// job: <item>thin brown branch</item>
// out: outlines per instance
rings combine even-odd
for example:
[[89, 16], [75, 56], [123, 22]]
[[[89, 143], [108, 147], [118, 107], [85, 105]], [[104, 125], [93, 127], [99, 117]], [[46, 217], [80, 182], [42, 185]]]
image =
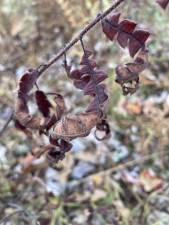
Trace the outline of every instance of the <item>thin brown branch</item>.
[[18, 209], [20, 210], [17, 210], [14, 212], [6, 216], [1, 220], [0, 219], [0, 223], [1, 225], [4, 224], [5, 225], [12, 217], [18, 214], [26, 213], [24, 212], [26, 211], [22, 209]]
[[[152, 154], [147, 154], [138, 159], [133, 159], [135, 160], [128, 161], [122, 164], [108, 168], [108, 169], [100, 171], [96, 173], [90, 175], [83, 178], [78, 181], [77, 181], [76, 185], [78, 185], [88, 180], [93, 178], [93, 177], [97, 175], [98, 176], [109, 176], [113, 173], [117, 172], [121, 170], [123, 170], [129, 167], [133, 167], [131, 166], [142, 164], [149, 160], [153, 159], [155, 157], [159, 157], [162, 151], [158, 151], [160, 152], [150, 153]], [[167, 151], [166, 150], [165, 155], [168, 155], [169, 153], [169, 151]]]
[[53, 64], [59, 59], [72, 47], [90, 30], [96, 25], [104, 18], [114, 10], [123, 2], [126, 0], [116, 0], [107, 10], [100, 14], [84, 28], [78, 35], [67, 44], [65, 46], [62, 50], [60, 50], [56, 56], [43, 65], [39, 67], [38, 72], [39, 70], [39, 76], [45, 71]]
[[7, 128], [9, 124], [13, 118], [13, 110], [11, 110], [9, 117], [5, 123], [0, 131], [0, 135], [1, 137]]
[[[95, 89], [96, 100], [97, 104], [97, 110], [99, 116], [100, 114], [100, 103], [99, 92], [98, 87], [96, 83], [95, 76], [93, 69], [90, 64], [88, 60], [88, 58], [86, 58], [86, 62], [88, 67], [89, 68], [92, 81], [94, 89]], [[80, 40], [81, 44], [84, 54], [85, 57], [87, 57], [86, 54], [86, 52], [82, 38]]]

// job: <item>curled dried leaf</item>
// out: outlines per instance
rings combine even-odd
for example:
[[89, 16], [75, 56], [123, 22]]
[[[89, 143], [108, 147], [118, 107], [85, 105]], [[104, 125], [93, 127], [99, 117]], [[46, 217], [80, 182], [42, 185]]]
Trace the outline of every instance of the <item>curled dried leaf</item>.
[[79, 137], [83, 137], [88, 135], [93, 127], [95, 127], [98, 121], [98, 117], [96, 113], [90, 112], [92, 113], [81, 113], [73, 115], [68, 115], [62, 118], [56, 125], [51, 135], [53, 139], [62, 139], [66, 141], [69, 141], [75, 138]]
[[21, 95], [25, 95], [29, 94], [29, 93], [33, 87], [33, 86], [37, 80], [39, 75], [38, 71], [33, 69], [29, 69], [21, 78], [19, 81], [19, 85], [18, 94]]
[[15, 125], [16, 129], [20, 130], [21, 131], [27, 135], [27, 137], [31, 139], [32, 138], [32, 134], [31, 130], [28, 129], [24, 126], [17, 120], [15, 120]]
[[[22, 127], [33, 129], [40, 129], [41, 127], [42, 122], [40, 118], [35, 116], [31, 116], [29, 113], [29, 110], [27, 105], [28, 97], [29, 92], [30, 92], [38, 78], [39, 74], [37, 70], [30, 69], [22, 76], [19, 82], [18, 95], [16, 100], [14, 116], [15, 120], [18, 121], [18, 125], [20, 125], [20, 129]], [[19, 126], [18, 127], [19, 129]]]
[[18, 97], [16, 101], [16, 103], [14, 115], [15, 120], [17, 120], [21, 126], [28, 128], [35, 129], [39, 129], [41, 126], [42, 122], [40, 118], [35, 116], [31, 116], [29, 113], [29, 110], [27, 104], [27, 100], [23, 97]]
[[60, 151], [62, 150], [57, 146], [56, 146], [49, 144], [50, 145], [42, 146], [40, 150], [35, 153], [34, 152], [34, 157], [38, 158], [42, 156], [42, 155], [46, 155], [45, 156], [48, 162], [54, 164], [52, 163], [56, 163], [60, 160], [63, 160], [65, 156], [65, 155], [64, 151]]
[[23, 112], [18, 112], [20, 113], [15, 114], [16, 121], [17, 119], [21, 125], [27, 128], [34, 129], [40, 129], [42, 125], [42, 121], [41, 118], [34, 116], [32, 116], [28, 114]]
[[57, 120], [59, 120], [65, 111], [66, 108], [65, 103], [63, 96], [57, 93], [54, 93], [54, 101], [56, 105], [56, 114], [55, 115]]
[[44, 117], [49, 117], [50, 115], [50, 109], [52, 106], [48, 99], [47, 98], [47, 97], [43, 91], [39, 90], [38, 89], [35, 93], [36, 102], [39, 110], [42, 114]]
[[50, 163], [56, 163], [60, 160], [63, 160], [65, 156], [66, 152], [70, 151], [72, 147], [72, 144], [64, 140], [60, 139], [54, 139], [50, 136], [49, 138], [50, 144], [42, 147], [41, 148], [38, 152], [34, 153], [34, 156], [38, 158], [43, 155], [45, 154], [45, 155], [47, 159]]
[[[53, 95], [54, 97], [55, 106], [52, 106], [50, 102], [48, 104], [48, 99], [46, 103], [46, 107], [48, 107], [48, 111], [49, 109], [49, 107], [53, 109], [54, 109], [52, 113], [49, 111], [48, 114], [46, 115], [49, 115], [45, 118], [41, 131], [40, 129], [40, 134], [43, 133], [47, 133], [49, 129], [51, 129], [55, 123], [59, 120], [60, 120], [60, 119], [64, 112], [66, 107], [65, 106], [65, 102], [63, 96], [57, 93], [48, 93], [48, 95]], [[47, 100], [43, 99], [45, 100], [44, 102]]]
[[95, 136], [97, 140], [104, 140], [110, 137], [110, 133], [111, 133], [109, 124], [107, 122], [105, 119], [102, 119], [96, 126]]
[[138, 54], [134, 61], [135, 62], [124, 64], [126, 65], [118, 65], [116, 68], [116, 79], [115, 81], [121, 85], [123, 92], [124, 95], [131, 94], [135, 93], [139, 86], [139, 74], [147, 67], [148, 61], [148, 51], [144, 49], [142, 49]]

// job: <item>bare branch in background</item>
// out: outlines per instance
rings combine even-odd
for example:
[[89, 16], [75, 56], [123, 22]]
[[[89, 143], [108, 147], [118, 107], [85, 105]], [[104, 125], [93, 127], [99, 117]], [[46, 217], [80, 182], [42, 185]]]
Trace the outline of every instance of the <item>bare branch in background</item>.
[[13, 114], [14, 110], [11, 110], [9, 117], [2, 128], [0, 132], [0, 136], [4, 135], [3, 134], [6, 130], [8, 126], [12, 120], [13, 118]]

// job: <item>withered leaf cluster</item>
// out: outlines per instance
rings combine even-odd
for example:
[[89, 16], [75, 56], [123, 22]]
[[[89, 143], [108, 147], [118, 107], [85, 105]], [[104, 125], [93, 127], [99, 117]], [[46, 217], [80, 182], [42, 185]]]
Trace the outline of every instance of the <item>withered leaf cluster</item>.
[[113, 14], [109, 17], [102, 20], [102, 27], [103, 31], [109, 40], [114, 41], [115, 38], [120, 46], [120, 47], [124, 48], [128, 47], [129, 51], [131, 57], [135, 57], [134, 62], [125, 64], [126, 65], [121, 65], [117, 66], [116, 71], [117, 76], [116, 78], [116, 82], [120, 84], [122, 88], [123, 92], [124, 95], [131, 94], [132, 94], [138, 89], [139, 85], [139, 74], [145, 69], [148, 62], [148, 52], [146, 49], [145, 45], [147, 40], [150, 35], [151, 34], [147, 31], [143, 29], [138, 29], [137, 27], [137, 23], [131, 20], [126, 19], [119, 21], [120, 19], [121, 14], [120, 13], [116, 13], [114, 14]]
[[106, 92], [106, 89], [104, 84], [99, 84], [107, 78], [107, 74], [102, 70], [98, 69], [96, 63], [91, 57], [93, 53], [90, 51], [85, 49], [85, 51], [82, 57], [82, 59], [80, 63], [81, 67], [79, 69], [71, 70], [71, 66], [65, 65], [67, 73], [69, 78], [72, 79], [74, 84], [76, 88], [83, 90], [84, 95], [88, 95], [92, 97], [93, 97], [93, 99], [90, 103], [86, 110], [86, 112], [98, 112], [98, 108], [100, 109], [104, 109], [104, 106], [107, 100], [108, 100], [108, 96]]
[[108, 38], [112, 41], [116, 38], [117, 41], [119, 45], [123, 48], [124, 48], [128, 47], [131, 57], [134, 57], [139, 50], [144, 48], [145, 47], [145, 43], [147, 40], [150, 34], [148, 31], [142, 29], [138, 29], [137, 26], [138, 24], [135, 22], [131, 20], [126, 19], [122, 20], [119, 22], [121, 13], [115, 13], [117, 14], [112, 14], [109, 18], [105, 18], [102, 22], [102, 25], [103, 31]]
[[[106, 104], [108, 100], [108, 96], [106, 92], [106, 88], [104, 84], [101, 83], [107, 78], [107, 74], [102, 70], [98, 69], [98, 67], [95, 61], [92, 57], [93, 53], [89, 50], [85, 49], [84, 46], [82, 46], [84, 53], [81, 60], [80, 64], [80, 68], [72, 70], [70, 65], [68, 67], [66, 60], [65, 63], [65, 67], [68, 77], [73, 80], [75, 87], [83, 91], [84, 95], [88, 95], [92, 97], [93, 99], [90, 103], [85, 112], [86, 115], [93, 114], [97, 115], [97, 121], [95, 125], [96, 125], [97, 130], [104, 132], [103, 138], [102, 139], [108, 138], [110, 135], [110, 129], [108, 123], [107, 123], [105, 114]], [[101, 139], [95, 134], [98, 132], [94, 132], [97, 139]]]
[[[107, 74], [104, 71], [99, 69], [98, 66], [93, 58], [93, 52], [85, 48], [82, 40], [82, 36], [78, 36], [83, 50], [83, 55], [79, 67], [76, 69], [72, 69], [72, 66], [68, 65], [65, 57], [64, 66], [68, 76], [73, 82], [74, 86], [82, 91], [84, 95], [88, 95], [91, 99], [90, 103], [83, 112], [75, 114], [66, 114], [66, 109], [64, 97], [58, 93], [49, 93], [45, 94], [42, 90], [40, 90], [36, 83], [40, 75], [40, 70], [29, 69], [22, 77], [19, 82], [14, 116], [15, 118], [15, 126], [31, 138], [33, 132], [38, 131], [40, 135], [46, 135], [49, 140], [49, 145], [42, 147], [40, 151], [36, 153], [37, 157], [43, 154], [45, 154], [48, 160], [53, 162], [57, 162], [65, 157], [66, 152], [70, 151], [72, 147], [71, 140], [89, 135], [92, 129], [96, 127], [95, 135], [98, 140], [102, 140], [110, 136], [110, 128], [106, 118], [106, 108], [108, 97], [105, 84], [101, 83], [107, 78]], [[124, 19], [120, 19], [121, 13], [116, 13], [102, 19], [102, 28], [104, 33], [109, 40], [113, 41], [116, 39], [120, 47], [129, 49], [130, 56], [133, 58], [131, 62], [124, 65], [118, 65], [116, 68], [116, 82], [121, 85], [124, 95], [132, 94], [139, 88], [139, 74], [147, 67], [148, 61], [148, 52], [146, 48], [146, 43], [150, 33], [143, 29], [138, 28], [138, 24], [132, 20]], [[34, 86], [36, 86], [37, 90], [33, 92], [39, 114], [31, 115], [29, 111], [28, 102], [30, 99], [31, 93]], [[157, 0], [157, 3], [164, 9], [168, 6], [169, 0]], [[49, 96], [54, 99], [52, 104], [50, 100]], [[102, 138], [97, 134], [102, 131]], [[48, 68], [51, 64], [49, 63], [46, 68]]]
[[[52, 162], [57, 162], [65, 157], [65, 153], [69, 151], [72, 147], [70, 141], [78, 137], [84, 137], [90, 134], [92, 128], [96, 127], [97, 130], [101, 130], [106, 135], [101, 139], [107, 138], [110, 134], [110, 129], [108, 123], [106, 122], [105, 109], [105, 102], [107, 101], [108, 97], [106, 93], [105, 85], [100, 83], [108, 77], [105, 72], [98, 69], [95, 61], [90, 58], [93, 52], [86, 50], [81, 61], [81, 68], [76, 70], [71, 70], [71, 67], [65, 65], [69, 78], [73, 80], [75, 87], [83, 90], [84, 94], [92, 97], [93, 99], [85, 111], [85, 112], [74, 114], [66, 114], [66, 108], [63, 96], [58, 93], [50, 93], [46, 94], [42, 91], [38, 89], [33, 92], [35, 100], [40, 115], [31, 115], [29, 111], [28, 102], [30, 97], [30, 93], [34, 85], [38, 88], [36, 83], [39, 75], [37, 70], [28, 70], [21, 78], [19, 82], [15, 110], [15, 126], [31, 137], [33, 132], [37, 130], [40, 135], [47, 135], [49, 139], [49, 144], [41, 148], [40, 152], [36, 152], [36, 156], [38, 157], [45, 153], [48, 160]], [[48, 95], [52, 96], [54, 104], [49, 101]]]
[[145, 50], [141, 50], [135, 58], [133, 62], [128, 63], [124, 65], [118, 65], [116, 68], [116, 82], [121, 85], [122, 89], [124, 95], [131, 94], [135, 93], [139, 86], [139, 76], [141, 72], [147, 68], [148, 60], [148, 50], [144, 49]]

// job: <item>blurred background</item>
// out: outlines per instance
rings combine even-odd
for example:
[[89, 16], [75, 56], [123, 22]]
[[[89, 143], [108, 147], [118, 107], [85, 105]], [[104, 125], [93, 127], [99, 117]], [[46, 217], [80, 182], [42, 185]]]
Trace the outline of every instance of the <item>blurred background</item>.
[[[50, 165], [42, 158], [34, 159], [30, 152], [42, 144], [48, 143], [45, 137], [34, 134], [34, 141], [30, 141], [26, 135], [16, 129], [12, 120], [7, 128], [3, 130], [4, 125], [10, 116], [14, 107], [15, 98], [17, 87], [17, 82], [25, 70], [38, 67], [55, 54], [93, 18], [100, 12], [108, 7], [114, 1], [106, 0], [44, 0], [0, 0], [0, 130], [0, 180], [0, 224], [13, 225], [17, 224], [64, 225], [169, 225], [169, 187], [168, 183], [169, 177], [169, 95], [169, 9], [164, 11], [156, 5], [155, 0], [128, 0], [117, 9], [122, 13], [122, 17], [134, 20], [147, 29], [152, 33], [148, 46], [150, 50], [149, 68], [142, 73], [140, 88], [133, 96], [123, 96], [121, 89], [114, 81], [115, 76], [114, 69], [119, 64], [131, 61], [127, 50], [122, 50], [114, 43], [107, 41], [99, 24], [84, 38], [86, 48], [94, 51], [96, 61], [101, 68], [108, 72], [107, 84], [109, 97], [108, 120], [110, 124], [112, 134], [110, 139], [102, 142], [97, 141], [92, 132], [87, 138], [73, 140], [73, 150], [67, 154], [65, 159], [57, 165]], [[62, 66], [63, 59], [61, 59], [45, 73], [38, 83], [41, 89], [46, 92], [58, 91], [65, 97], [68, 111], [74, 113], [83, 111], [88, 103], [80, 91], [74, 88], [72, 82], [68, 79]], [[78, 65], [82, 52], [78, 43], [67, 54], [68, 61], [73, 65]], [[32, 113], [36, 113], [36, 107], [33, 98], [29, 105]]]

